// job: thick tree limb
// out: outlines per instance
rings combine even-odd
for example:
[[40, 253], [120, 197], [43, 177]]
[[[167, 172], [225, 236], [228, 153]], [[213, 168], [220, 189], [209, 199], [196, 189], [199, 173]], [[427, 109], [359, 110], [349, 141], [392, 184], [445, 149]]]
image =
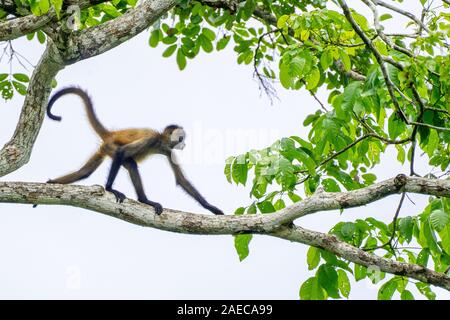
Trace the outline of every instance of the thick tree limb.
[[27, 34], [35, 31], [39, 29], [45, 25], [53, 19], [56, 15], [54, 10], [50, 9], [48, 13], [41, 16], [30, 15], [0, 22], [0, 41], [4, 41], [11, 40], [15, 39]]
[[[228, 216], [218, 219], [214, 216], [195, 215], [190, 213], [177, 213], [176, 221], [167, 220], [153, 215], [153, 208], [128, 199], [125, 204], [118, 204], [113, 201], [115, 199], [111, 194], [106, 192], [99, 186], [88, 187], [71, 185], [13, 182], [0, 182], [0, 202], [39, 204], [57, 204], [74, 206], [104, 213], [125, 220], [164, 230], [183, 233], [220, 234], [239, 233], [251, 231], [256, 232], [270, 232], [303, 216], [318, 212], [362, 206], [397, 193], [406, 192], [431, 195], [441, 197], [450, 197], [450, 180], [445, 180], [410, 177], [401, 174], [396, 177], [354, 191], [329, 193], [321, 192], [270, 215], [254, 215], [242, 217]], [[187, 224], [184, 220], [189, 220], [192, 225], [188, 230], [180, 229], [180, 226]], [[173, 213], [178, 211], [166, 210], [165, 212]], [[201, 226], [208, 225], [207, 229]]]
[[75, 31], [68, 36], [66, 50], [64, 53], [64, 59], [69, 64], [101, 54], [117, 46], [135, 36], [143, 31], [147, 28], [164, 14], [176, 5], [177, 0], [146, 0], [137, 7], [128, 11], [123, 15], [99, 25], [85, 30]]
[[[36, 16], [24, 10], [28, 15], [18, 17], [14, 19], [0, 22], [0, 41], [4, 41], [16, 39], [29, 33], [37, 31], [52, 21], [56, 16], [55, 10], [51, 8], [48, 13], [41, 16]], [[75, 5], [82, 9], [84, 9], [100, 3], [106, 2], [108, 0], [69, 0], [64, 2], [62, 10], [63, 15], [67, 7]], [[0, 7], [4, 6], [10, 10], [17, 10], [14, 2], [5, 1], [5, 4], [1, 3]]]
[[48, 40], [47, 47], [34, 71], [29, 84], [27, 93], [16, 129], [11, 139], [0, 151], [0, 177], [14, 171], [23, 165], [28, 162], [32, 148], [36, 139], [44, 118], [47, 100], [51, 90], [51, 83], [59, 70], [64, 68], [58, 51], [50, 39]]
[[321, 233], [286, 224], [291, 222], [299, 217], [321, 211], [361, 206], [399, 192], [403, 190], [407, 192], [422, 193], [438, 196], [450, 197], [450, 181], [407, 177], [401, 174], [395, 178], [384, 181], [368, 187], [353, 191], [336, 193], [320, 193], [275, 213], [266, 215], [222, 216], [203, 215], [167, 209], [159, 216], [154, 214], [153, 208], [128, 199], [122, 204], [115, 202], [115, 197], [100, 186], [87, 187], [83, 186], [17, 182], [0, 182], [0, 202], [36, 204], [57, 204], [74, 206], [102, 213], [135, 224], [178, 233], [221, 235], [228, 234], [251, 233], [267, 235], [318, 247], [323, 248], [349, 261], [366, 266], [378, 267], [380, 271], [406, 276], [450, 290], [450, 278], [444, 275], [420, 266], [398, 262], [382, 258], [341, 241], [334, 236]]

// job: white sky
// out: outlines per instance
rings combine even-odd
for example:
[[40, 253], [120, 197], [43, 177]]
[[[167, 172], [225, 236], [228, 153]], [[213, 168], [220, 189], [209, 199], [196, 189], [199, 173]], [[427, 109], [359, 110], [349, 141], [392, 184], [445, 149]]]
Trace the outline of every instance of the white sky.
[[[250, 256], [240, 263], [231, 236], [189, 236], [140, 227], [96, 213], [77, 208], [39, 205], [35, 210], [29, 205], [0, 204], [0, 298], [43, 298], [74, 299], [78, 298], [195, 299], [297, 299], [300, 284], [313, 274], [306, 266], [306, 245], [255, 235], [250, 247]], [[172, 122], [183, 125], [188, 134], [187, 148], [183, 150], [186, 174], [210, 202], [230, 214], [238, 207], [250, 204], [249, 187], [230, 185], [223, 174], [223, 164], [226, 157], [244, 152], [252, 148], [264, 148], [278, 138], [291, 135], [306, 135], [308, 130], [302, 127], [304, 117], [318, 108], [317, 103], [305, 91], [287, 91], [278, 87], [280, 101], [271, 106], [269, 100], [260, 94], [250, 66], [239, 66], [231, 47], [224, 52], [204, 54], [189, 62], [185, 71], [179, 72], [173, 57], [169, 59], [162, 58], [163, 46], [153, 50], [147, 44], [148, 34], [144, 33], [125, 44], [100, 56], [67, 67], [57, 75], [58, 87], [74, 84], [87, 89], [92, 96], [99, 117], [108, 128], [147, 127], [161, 129]], [[81, 102], [75, 97], [67, 96], [55, 105], [54, 112], [63, 116], [62, 123], [45, 120], [29, 164], [4, 178], [0, 181], [45, 181], [79, 168], [98, 145], [98, 139], [88, 125]], [[154, 157], [141, 164], [141, 172], [148, 197], [170, 208], [209, 214], [175, 185], [170, 169], [163, 158]], [[387, 222], [391, 221], [399, 196], [393, 196], [369, 206], [345, 211], [342, 217], [336, 212], [323, 212], [297, 220], [298, 225], [325, 232], [340, 220], [350, 221], [372, 215]], [[13, 134], [23, 99], [17, 96], [12, 102], [0, 104], [0, 146]], [[380, 180], [408, 170], [393, 160], [397, 152], [388, 152], [381, 167], [375, 169]], [[352, 285], [351, 299], [376, 299], [378, 287], [364, 280]], [[35, 63], [43, 48], [36, 43], [19, 40], [13, 43], [15, 49]], [[80, 183], [85, 185], [104, 184], [110, 163], [109, 159], [89, 178]], [[426, 196], [411, 195], [416, 207], [407, 200], [400, 216], [416, 214], [426, 202]], [[120, 171], [115, 187], [134, 199], [134, 192], [125, 172]], [[448, 293], [436, 289], [440, 297], [450, 297]], [[7, 66], [2, 63], [0, 73]], [[404, 1], [408, 5], [415, 1]]]

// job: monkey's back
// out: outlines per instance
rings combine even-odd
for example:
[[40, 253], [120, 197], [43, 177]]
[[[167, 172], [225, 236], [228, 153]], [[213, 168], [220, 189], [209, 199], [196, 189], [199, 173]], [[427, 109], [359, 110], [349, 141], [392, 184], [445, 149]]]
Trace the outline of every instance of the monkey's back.
[[105, 138], [105, 143], [113, 143], [120, 146], [131, 143], [144, 138], [154, 137], [160, 134], [158, 131], [151, 129], [122, 129], [124, 130], [113, 131], [109, 134], [107, 138]]
[[[122, 129], [124, 130], [111, 131], [104, 137], [104, 141], [101, 148], [101, 152], [108, 155], [112, 157], [117, 148], [117, 147], [129, 144], [137, 141], [143, 139], [157, 137], [161, 134], [157, 131], [152, 129]], [[155, 153], [153, 149], [144, 149], [141, 153], [137, 153], [133, 158], [138, 162]]]

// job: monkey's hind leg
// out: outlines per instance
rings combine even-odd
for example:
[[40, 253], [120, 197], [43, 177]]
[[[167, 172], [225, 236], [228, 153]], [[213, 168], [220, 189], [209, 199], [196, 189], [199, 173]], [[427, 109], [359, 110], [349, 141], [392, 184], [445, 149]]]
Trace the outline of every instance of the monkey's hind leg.
[[163, 208], [159, 203], [151, 201], [146, 197], [136, 161], [129, 157], [124, 163], [124, 167], [128, 170], [129, 174], [137, 195], [139, 202], [147, 204], [154, 207], [155, 213], [158, 215], [162, 214]]
[[110, 170], [105, 188], [105, 190], [114, 194], [117, 202], [122, 203], [126, 198], [125, 194], [119, 191], [112, 188], [112, 186], [120, 168], [123, 165], [124, 161], [124, 152], [120, 150], [115, 152]]
[[77, 171], [57, 178], [48, 180], [47, 183], [69, 184], [86, 178], [90, 176], [100, 165], [104, 159], [104, 154], [100, 152], [96, 152], [87, 162], [84, 166]]

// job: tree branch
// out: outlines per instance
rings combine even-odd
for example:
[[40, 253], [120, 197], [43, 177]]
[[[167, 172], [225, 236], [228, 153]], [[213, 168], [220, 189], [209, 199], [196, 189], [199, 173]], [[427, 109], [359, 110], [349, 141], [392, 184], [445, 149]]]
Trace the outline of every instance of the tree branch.
[[164, 14], [176, 5], [177, 0], [144, 0], [139, 6], [128, 11], [123, 15], [99, 25], [85, 30], [75, 31], [68, 35], [66, 51], [64, 53], [64, 59], [69, 64], [101, 54], [117, 46], [142, 32]]
[[59, 70], [64, 66], [57, 49], [50, 38], [47, 43], [47, 47], [34, 71], [29, 84], [27, 93], [16, 129], [11, 139], [0, 151], [0, 177], [14, 171], [28, 162], [31, 152], [44, 118], [47, 100], [51, 90], [51, 83]]
[[39, 29], [51, 21], [56, 15], [54, 9], [50, 9], [49, 12], [41, 16], [30, 15], [0, 22], [0, 41], [4, 41], [11, 40], [15, 39], [27, 34], [35, 31]]
[[[0, 22], [0, 41], [4, 41], [16, 39], [29, 33], [37, 31], [52, 21], [56, 16], [55, 10], [52, 8], [45, 14], [41, 16], [36, 16], [30, 13], [26, 10], [27, 15], [18, 17], [14, 19]], [[66, 0], [63, 5], [62, 12], [70, 6], [77, 6], [81, 9], [83, 9], [108, 1], [106, 0]], [[17, 8], [13, 2], [6, 1], [1, 7], [5, 6], [10, 10], [16, 10]]]
[[403, 192], [423, 193], [431, 195], [450, 197], [450, 181], [433, 179], [415, 178], [400, 175], [394, 178], [355, 191], [334, 193], [320, 193], [275, 213], [266, 215], [219, 216], [196, 214], [167, 209], [159, 216], [154, 214], [153, 208], [130, 199], [126, 199], [124, 203], [117, 203], [114, 196], [99, 186], [85, 186], [14, 182], [0, 182], [0, 202], [35, 204], [55, 204], [75, 206], [98, 212], [138, 225], [179, 233], [217, 235], [247, 233], [252, 233], [272, 236], [325, 249], [347, 260], [367, 267], [376, 266], [382, 271], [398, 275], [406, 276], [450, 290], [450, 278], [444, 275], [420, 266], [398, 262], [386, 259], [352, 246], [338, 239], [333, 235], [312, 231], [295, 226], [285, 226], [299, 217], [320, 211], [359, 206], [373, 202], [392, 194]]
[[[269, 215], [250, 215], [243, 218], [235, 216], [208, 216], [189, 213], [182, 213], [172, 210], [164, 210], [170, 215], [155, 216], [152, 208], [129, 199], [122, 204], [116, 203], [114, 197], [100, 186], [84, 187], [86, 186], [33, 183], [15, 182], [0, 182], [0, 202], [38, 204], [57, 204], [74, 206], [104, 213], [123, 220], [131, 220], [135, 223], [170, 231], [183, 233], [224, 234], [248, 232], [270, 232], [303, 216], [318, 212], [362, 206], [400, 192], [406, 192], [424, 194], [441, 197], [450, 197], [450, 181], [444, 180], [410, 177], [401, 174], [396, 177], [356, 190], [331, 193], [322, 192]], [[193, 225], [188, 229], [179, 228], [187, 223], [188, 220]], [[176, 213], [176, 221], [172, 219], [172, 213]]]

